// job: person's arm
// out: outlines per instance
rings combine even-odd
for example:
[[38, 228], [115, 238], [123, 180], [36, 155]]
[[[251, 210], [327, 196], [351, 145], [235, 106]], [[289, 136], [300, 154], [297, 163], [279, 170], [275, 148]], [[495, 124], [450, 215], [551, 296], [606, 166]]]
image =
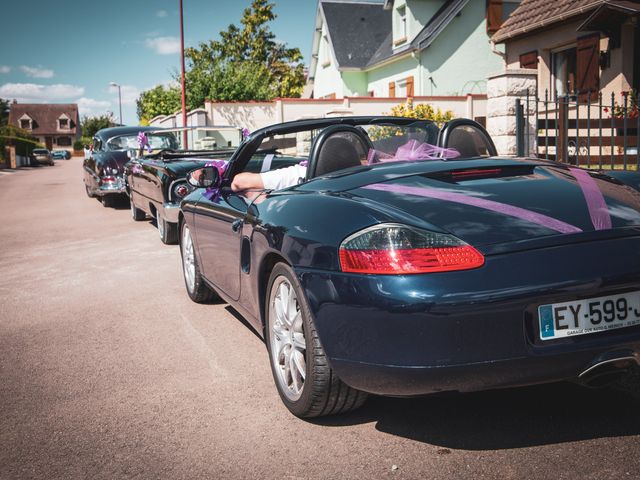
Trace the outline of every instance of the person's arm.
[[264, 184], [262, 178], [260, 174], [247, 172], [243, 172], [234, 176], [231, 185], [231, 189], [235, 192], [254, 189], [265, 189]]

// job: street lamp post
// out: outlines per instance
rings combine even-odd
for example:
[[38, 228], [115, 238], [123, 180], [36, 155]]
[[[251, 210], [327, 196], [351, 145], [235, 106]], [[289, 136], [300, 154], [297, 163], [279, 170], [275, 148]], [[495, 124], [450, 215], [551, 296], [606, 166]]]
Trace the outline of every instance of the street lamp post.
[[119, 124], [123, 126], [122, 117], [122, 111], [121, 92], [121, 85], [114, 82], [110, 82], [110, 86], [119, 88], [118, 89], [119, 105]]

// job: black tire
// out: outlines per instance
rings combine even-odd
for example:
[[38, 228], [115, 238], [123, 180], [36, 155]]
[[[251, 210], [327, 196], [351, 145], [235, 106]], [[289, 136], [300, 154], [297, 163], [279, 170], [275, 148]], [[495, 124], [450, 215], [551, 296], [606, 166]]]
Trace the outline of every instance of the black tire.
[[156, 219], [157, 227], [161, 240], [164, 244], [173, 245], [178, 243], [178, 228], [177, 224], [171, 223], [166, 221], [156, 213]]
[[94, 198], [95, 196], [96, 195], [92, 193], [87, 185], [85, 183], [85, 189], [86, 193], [89, 198]]
[[[278, 392], [285, 406], [297, 417], [308, 418], [344, 413], [359, 408], [366, 400], [367, 394], [347, 386], [333, 372], [329, 365], [323, 348], [314, 325], [311, 312], [301, 287], [293, 270], [286, 263], [277, 263], [270, 276], [265, 299], [266, 329], [265, 334], [271, 369]], [[280, 353], [274, 354], [274, 347], [278, 348], [277, 342], [287, 343], [287, 334], [283, 333], [279, 336], [274, 331], [277, 316], [276, 309], [270, 306], [283, 297], [278, 290], [283, 288], [290, 293], [289, 287], [293, 289], [297, 300], [295, 320], [291, 322], [292, 338], [296, 336], [296, 328], [301, 329], [305, 346], [304, 358], [305, 362], [304, 368], [306, 372], [300, 389], [294, 386], [293, 374], [289, 374], [292, 380], [292, 388], [288, 387], [287, 383], [285, 346], [280, 349]], [[276, 326], [282, 333], [283, 322], [280, 322], [280, 326]], [[289, 352], [296, 349], [290, 344]]]
[[101, 200], [102, 205], [107, 208], [113, 207], [115, 204], [115, 197], [112, 195], [103, 195], [100, 200]]
[[[180, 249], [183, 269], [183, 275], [187, 292], [192, 301], [199, 303], [207, 303], [220, 297], [207, 285], [201, 275], [198, 262], [197, 257], [189, 228], [185, 222], [181, 225], [180, 236]], [[192, 265], [193, 269], [193, 282], [191, 283], [188, 278], [188, 271]], [[187, 251], [190, 243], [191, 252]]]
[[130, 207], [132, 219], [135, 221], [141, 221], [145, 219], [146, 218], [146, 214], [143, 210], [136, 208], [132, 198], [129, 199], [130, 203]]

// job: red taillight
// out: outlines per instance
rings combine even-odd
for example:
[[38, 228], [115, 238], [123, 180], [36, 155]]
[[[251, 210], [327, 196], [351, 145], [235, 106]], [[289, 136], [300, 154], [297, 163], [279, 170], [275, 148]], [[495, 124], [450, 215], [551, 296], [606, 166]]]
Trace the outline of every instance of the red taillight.
[[343, 242], [339, 250], [340, 265], [343, 272], [374, 274], [414, 274], [442, 272], [477, 268], [484, 264], [484, 256], [473, 247], [450, 235], [424, 231], [410, 227], [393, 224], [387, 224], [369, 228], [350, 237]]
[[186, 196], [189, 192], [189, 191], [187, 187], [183, 185], [179, 185], [175, 190], [176, 194], [181, 197], [182, 197]]
[[104, 176], [100, 178], [103, 183], [112, 183], [116, 182], [116, 178], [113, 176]]
[[496, 169], [472, 169], [457, 171], [452, 172], [451, 175], [454, 180], [475, 178], [490, 177], [498, 175], [502, 173], [502, 169], [498, 168]]

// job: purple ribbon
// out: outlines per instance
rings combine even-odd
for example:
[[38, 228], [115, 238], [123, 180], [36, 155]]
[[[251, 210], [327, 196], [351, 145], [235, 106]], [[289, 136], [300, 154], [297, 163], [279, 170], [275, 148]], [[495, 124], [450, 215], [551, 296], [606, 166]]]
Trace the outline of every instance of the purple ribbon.
[[148, 152], [151, 152], [152, 150], [147, 137], [145, 133], [141, 130], [138, 134], [137, 139], [140, 149], [144, 149], [146, 148]]
[[413, 138], [406, 143], [400, 146], [393, 155], [380, 151], [374, 149], [370, 149], [367, 156], [367, 161], [369, 165], [373, 163], [381, 162], [404, 161], [453, 159], [459, 157], [460, 153], [456, 149], [439, 147], [428, 143], [419, 142]]
[[612, 220], [605, 200], [600, 190], [595, 181], [587, 171], [576, 168], [569, 168], [569, 170], [577, 182], [585, 198], [592, 223], [596, 230], [604, 230], [612, 228]]
[[583, 231], [580, 228], [548, 216], [518, 207], [494, 201], [458, 193], [429, 188], [419, 187], [413, 187], [404, 185], [382, 184], [378, 183], [365, 186], [363, 188], [424, 197], [448, 201], [473, 206], [500, 213], [528, 221], [562, 233], [578, 233]]
[[[229, 161], [220, 159], [215, 159], [205, 163], [204, 167], [215, 167], [218, 171], [219, 177], [221, 178], [228, 167]], [[215, 202], [220, 196], [220, 187], [208, 187], [203, 195], [207, 199]]]

